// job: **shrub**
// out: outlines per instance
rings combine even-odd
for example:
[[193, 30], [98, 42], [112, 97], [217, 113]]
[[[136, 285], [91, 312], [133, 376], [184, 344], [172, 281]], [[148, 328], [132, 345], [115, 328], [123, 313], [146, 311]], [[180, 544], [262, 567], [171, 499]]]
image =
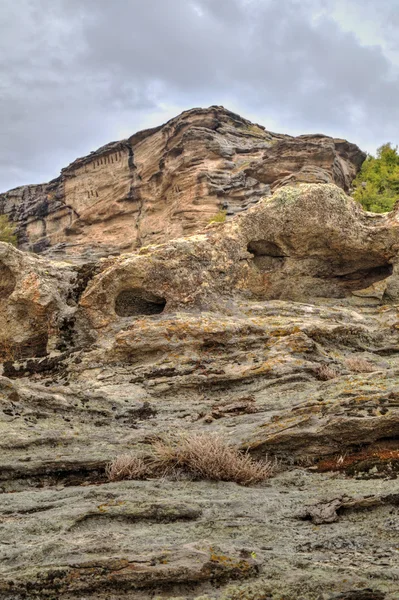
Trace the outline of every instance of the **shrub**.
[[331, 366], [325, 365], [320, 365], [316, 370], [318, 378], [324, 381], [330, 380], [335, 378], [339, 376], [339, 374], [338, 370]]
[[9, 220], [7, 216], [3, 214], [4, 215], [0, 215], [0, 242], [6, 242], [10, 244], [16, 245], [17, 241], [17, 237], [15, 231], [15, 227]]
[[214, 223], [222, 223], [226, 221], [227, 215], [227, 211], [222, 209], [220, 209], [215, 215], [210, 218], [209, 223], [209, 224]]
[[372, 372], [376, 370], [375, 366], [367, 360], [360, 357], [354, 357], [352, 358], [347, 358], [345, 362], [346, 365], [349, 370], [360, 373]]
[[131, 454], [123, 454], [117, 458], [106, 467], [106, 476], [111, 481], [118, 481], [128, 479], [142, 479], [149, 475], [150, 470], [144, 459]]
[[219, 435], [205, 433], [187, 434], [182, 433], [166, 437], [162, 440], [154, 442], [154, 465], [166, 474], [181, 471], [188, 473], [195, 478], [225, 481], [232, 481], [245, 485], [260, 482], [270, 477], [274, 468], [271, 462], [265, 462], [255, 461], [248, 453], [242, 454], [223, 440]]
[[125, 479], [141, 479], [153, 476], [167, 476], [188, 475], [195, 479], [203, 479], [223, 481], [232, 481], [244, 485], [260, 482], [270, 477], [273, 473], [275, 466], [271, 461], [256, 461], [247, 453], [243, 454], [225, 442], [219, 435], [204, 433], [189, 434], [183, 433], [166, 436], [162, 439], [154, 441], [152, 445], [153, 455], [147, 459], [129, 454], [125, 454], [118, 457], [106, 467], [106, 475], [110, 481], [117, 481]]
[[399, 160], [398, 147], [393, 148], [389, 142], [377, 149], [377, 158], [369, 155], [363, 164], [359, 173], [353, 182], [354, 190], [353, 196], [355, 200], [359, 201], [366, 210], [378, 213], [390, 211], [399, 197]]

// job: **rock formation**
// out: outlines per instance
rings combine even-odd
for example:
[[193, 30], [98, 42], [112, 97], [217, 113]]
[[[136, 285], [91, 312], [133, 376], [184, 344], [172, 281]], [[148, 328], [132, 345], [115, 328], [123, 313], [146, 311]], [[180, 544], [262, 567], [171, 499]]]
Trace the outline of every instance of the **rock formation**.
[[[399, 207], [385, 215], [366, 213], [345, 193], [362, 155], [353, 145], [328, 138], [280, 138], [270, 147], [249, 148], [250, 159], [239, 176], [257, 182], [223, 194], [226, 203], [245, 196], [243, 190], [255, 189], [247, 208], [224, 223], [204, 224], [222, 196], [200, 191], [208, 209], [194, 223], [182, 218], [167, 232], [165, 243], [151, 243], [126, 253], [94, 258], [90, 245], [107, 220], [101, 210], [107, 206], [99, 194], [97, 223], [94, 204], [74, 226], [74, 241], [83, 252], [62, 262], [0, 244], [0, 528], [0, 600], [55, 598], [63, 600], [151, 600], [396, 600], [398, 596], [399, 434], [399, 275]], [[258, 460], [270, 460], [275, 466], [272, 478], [248, 487], [232, 482], [187, 478], [176, 468], [176, 475], [109, 482], [105, 465], [122, 454], [150, 457], [155, 441], [175, 432], [217, 434], [231, 445]], [[134, 150], [134, 165], [143, 178], [135, 193], [148, 194], [142, 205], [141, 240], [150, 241], [143, 233], [149, 205], [161, 207], [161, 180], [149, 190], [156, 140], [168, 155], [181, 134], [181, 159], [194, 159], [194, 133], [198, 134], [198, 159], [206, 173], [202, 150], [223, 132], [227, 149], [249, 142], [246, 121], [217, 108], [205, 111], [191, 111], [159, 129], [112, 147], [115, 153]], [[167, 155], [162, 176], [180, 181], [186, 198], [201, 168], [180, 162], [171, 176]], [[119, 201], [121, 230], [131, 227], [133, 216], [126, 199]], [[78, 197], [87, 159], [81, 159], [81, 174], [68, 182]], [[113, 188], [130, 187], [131, 179], [122, 170]], [[209, 172], [224, 159], [219, 148], [208, 160]], [[20, 206], [21, 232], [28, 221], [28, 203]], [[203, 122], [216, 116], [223, 125], [207, 128]], [[260, 130], [257, 144], [267, 144], [267, 132]], [[147, 142], [148, 159], [136, 162]], [[304, 163], [297, 146], [314, 158]], [[52, 189], [69, 181], [65, 173]], [[121, 159], [95, 168], [123, 164]], [[56, 218], [50, 209], [43, 222]], [[166, 129], [172, 141], [165, 150]], [[175, 239], [188, 229], [195, 233]]]
[[40, 252], [55, 245], [59, 252], [71, 254], [94, 251], [98, 254], [131, 250], [144, 245], [162, 242], [199, 231], [220, 208], [230, 216], [248, 208], [278, 186], [294, 182], [334, 182], [346, 191], [366, 155], [356, 146], [345, 141], [324, 136], [301, 136], [297, 138], [272, 133], [221, 107], [188, 110], [161, 127], [140, 132], [123, 141], [111, 143], [74, 162], [62, 171], [61, 176], [47, 184], [20, 187], [0, 195], [0, 212], [4, 212], [17, 223], [21, 248]]

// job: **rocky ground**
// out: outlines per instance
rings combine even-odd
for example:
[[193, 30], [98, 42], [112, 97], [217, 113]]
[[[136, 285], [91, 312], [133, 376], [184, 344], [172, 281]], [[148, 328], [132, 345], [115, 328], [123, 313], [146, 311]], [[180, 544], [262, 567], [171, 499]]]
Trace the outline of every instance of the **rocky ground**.
[[[278, 301], [243, 305], [241, 319], [215, 314], [186, 317], [151, 316], [144, 319], [148, 332], [173, 327], [175, 332], [167, 351], [152, 347], [143, 333], [143, 345], [127, 360], [99, 361], [99, 350], [72, 353], [59, 371], [1, 379], [2, 400], [1, 427], [1, 590], [3, 598], [173, 598], [396, 598], [399, 584], [398, 555], [399, 518], [398, 451], [399, 347], [396, 342], [397, 309], [389, 306], [324, 306]], [[103, 466], [122, 452], [146, 452], [155, 436], [175, 430], [219, 432], [230, 442], [261, 457], [277, 458], [276, 475], [264, 483], [245, 488], [234, 483], [163, 479], [106, 483]], [[368, 360], [370, 373], [353, 373], [347, 365], [348, 357]], [[321, 381], [320, 366], [327, 364], [337, 370], [333, 379]], [[195, 339], [186, 332], [191, 326]]]
[[[6, 600], [63, 599], [308, 600], [396, 600], [399, 596], [399, 359], [398, 210], [384, 216], [366, 213], [333, 184], [300, 184], [293, 187], [284, 186], [228, 222], [210, 225], [194, 235], [113, 257], [55, 261], [0, 244], [0, 530], [0, 597]], [[196, 480], [183, 474], [126, 481], [107, 481], [106, 464], [122, 454], [150, 456], [154, 442], [169, 432], [214, 433], [255, 459], [274, 463], [273, 477], [248, 487], [229, 481]]]

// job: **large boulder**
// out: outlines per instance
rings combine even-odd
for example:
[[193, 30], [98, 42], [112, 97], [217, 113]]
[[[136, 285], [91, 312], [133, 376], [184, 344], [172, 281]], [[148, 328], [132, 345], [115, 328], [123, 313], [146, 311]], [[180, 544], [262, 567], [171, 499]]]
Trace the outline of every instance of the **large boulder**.
[[397, 259], [399, 248], [398, 218], [395, 212], [385, 216], [368, 214], [336, 185], [303, 184], [298, 186], [283, 188], [231, 222], [210, 227], [199, 235], [141, 249], [138, 253], [125, 255], [109, 261], [109, 265], [91, 282], [81, 300], [81, 308], [94, 327], [99, 329], [122, 318], [182, 310], [204, 310], [237, 312], [237, 300], [244, 298], [306, 300], [319, 297], [330, 298], [344, 298], [371, 288], [376, 283], [384, 281], [384, 288], [378, 293], [394, 300], [397, 293]]

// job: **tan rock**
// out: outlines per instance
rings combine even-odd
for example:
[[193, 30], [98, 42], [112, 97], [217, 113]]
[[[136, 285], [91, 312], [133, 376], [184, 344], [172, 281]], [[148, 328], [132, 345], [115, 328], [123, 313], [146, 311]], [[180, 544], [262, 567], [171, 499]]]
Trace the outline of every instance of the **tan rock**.
[[57, 344], [58, 327], [63, 319], [67, 319], [73, 311], [72, 307], [68, 306], [68, 296], [72, 289], [72, 285], [76, 278], [76, 271], [66, 264], [59, 263], [55, 264], [32, 255], [24, 253], [5, 243], [0, 243], [0, 347], [3, 360], [10, 360], [24, 357], [43, 356]]
[[162, 126], [138, 133], [125, 140], [111, 143], [74, 162], [63, 170], [60, 177], [47, 184], [17, 188], [0, 195], [0, 211], [6, 213], [18, 224], [21, 247], [40, 251], [56, 246], [52, 251], [71, 254], [95, 250], [97, 254], [134, 249], [143, 245], [163, 242], [199, 231], [220, 209], [225, 209], [228, 218], [246, 209], [270, 193], [270, 183], [274, 188], [294, 181], [335, 183], [347, 190], [365, 156], [355, 145], [323, 136], [301, 136], [297, 138], [272, 133], [221, 107], [214, 106], [207, 109], [194, 109], [183, 113]]
[[139, 253], [122, 256], [110, 262], [108, 267], [91, 282], [81, 300], [81, 308], [95, 329], [99, 329], [121, 318], [181, 310], [206, 310], [234, 312], [237, 298], [270, 298], [301, 300], [317, 297], [332, 298], [344, 298], [383, 279], [387, 279], [387, 290], [392, 289], [397, 277], [395, 261], [399, 230], [392, 216], [372, 215], [363, 211], [361, 207], [334, 185], [301, 184], [297, 187], [286, 187], [231, 222], [209, 230], [200, 235], [173, 241], [164, 245], [143, 248]]

